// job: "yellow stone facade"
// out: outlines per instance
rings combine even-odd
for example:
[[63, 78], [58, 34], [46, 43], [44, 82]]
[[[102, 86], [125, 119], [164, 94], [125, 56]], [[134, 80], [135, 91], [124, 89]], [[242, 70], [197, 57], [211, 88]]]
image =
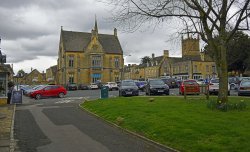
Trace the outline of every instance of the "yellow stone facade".
[[[199, 37], [197, 38], [189, 37], [189, 36], [185, 39], [182, 38], [182, 52], [183, 56], [181, 57], [169, 57], [169, 52], [168, 50], [164, 50], [162, 56], [156, 57], [152, 53], [151, 61], [148, 63], [137, 65], [130, 66], [129, 70], [125, 70], [125, 71], [124, 75], [128, 77], [124, 77], [127, 78], [136, 79], [136, 80], [140, 79], [159, 78], [163, 76], [167, 76], [179, 79], [197, 79], [204, 78], [202, 79], [216, 77], [217, 75], [215, 62], [214, 62], [206, 55], [202, 52], [200, 52], [199, 43]], [[139, 79], [138, 77], [134, 77], [132, 76], [136, 74], [134, 73], [136, 72], [131, 69], [138, 69], [137, 72], [139, 76]]]
[[98, 34], [97, 22], [95, 22], [95, 26], [91, 33], [65, 31], [61, 28], [61, 34], [59, 46], [58, 60], [57, 63], [58, 67], [57, 78], [57, 83], [65, 86], [70, 83], [76, 83], [77, 85], [84, 84], [88, 84], [97, 82], [101, 82], [103, 83], [111, 81], [119, 81], [121, 78], [122, 70], [124, 64], [123, 53], [120, 43], [117, 36], [117, 31], [118, 30], [114, 29], [114, 35], [102, 34]]
[[28, 74], [23, 77], [19, 82], [20, 82], [19, 84], [34, 85], [47, 84], [46, 78], [46, 74], [45, 73], [41, 73], [36, 69], [33, 70]]
[[53, 66], [49, 67], [51, 68], [46, 69], [46, 81], [50, 84], [56, 84], [56, 79], [57, 69], [57, 65]]

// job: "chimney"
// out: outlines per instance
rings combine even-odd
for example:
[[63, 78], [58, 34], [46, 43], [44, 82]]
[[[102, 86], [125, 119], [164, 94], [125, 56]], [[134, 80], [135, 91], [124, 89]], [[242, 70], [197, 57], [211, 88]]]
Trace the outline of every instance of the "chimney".
[[169, 57], [169, 50], [164, 50], [163, 53], [165, 57]]
[[155, 58], [155, 54], [153, 52], [152, 55], [152, 59]]
[[114, 36], [117, 37], [117, 30], [118, 29], [114, 28]]

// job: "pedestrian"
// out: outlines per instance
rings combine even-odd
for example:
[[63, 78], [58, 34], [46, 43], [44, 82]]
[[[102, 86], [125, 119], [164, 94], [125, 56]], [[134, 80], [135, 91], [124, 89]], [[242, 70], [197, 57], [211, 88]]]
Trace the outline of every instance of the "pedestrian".
[[10, 104], [12, 93], [12, 92], [14, 89], [14, 83], [12, 82], [8, 82], [8, 86], [7, 99], [7, 104]]

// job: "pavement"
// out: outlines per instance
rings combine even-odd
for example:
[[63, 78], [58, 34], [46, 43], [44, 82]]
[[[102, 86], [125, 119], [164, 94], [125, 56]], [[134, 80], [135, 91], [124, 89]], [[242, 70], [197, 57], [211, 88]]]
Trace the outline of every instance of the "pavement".
[[9, 152], [11, 148], [11, 137], [13, 133], [12, 130], [14, 128], [12, 128], [14, 108], [15, 105], [1, 105], [0, 108], [0, 152]]

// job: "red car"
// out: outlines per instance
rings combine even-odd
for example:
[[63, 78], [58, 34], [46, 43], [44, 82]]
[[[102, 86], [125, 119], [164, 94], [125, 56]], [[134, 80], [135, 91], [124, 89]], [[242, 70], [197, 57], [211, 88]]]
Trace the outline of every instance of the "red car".
[[196, 80], [184, 80], [181, 84], [179, 88], [179, 94], [185, 95], [184, 94], [184, 87], [186, 87], [186, 94], [198, 94], [200, 93], [200, 89], [199, 85]]
[[64, 97], [67, 93], [66, 89], [64, 87], [57, 85], [46, 85], [48, 86], [44, 86], [40, 88], [39, 89], [34, 91], [30, 93], [30, 96], [31, 98], [40, 99], [43, 97], [60, 97], [60, 98]]

